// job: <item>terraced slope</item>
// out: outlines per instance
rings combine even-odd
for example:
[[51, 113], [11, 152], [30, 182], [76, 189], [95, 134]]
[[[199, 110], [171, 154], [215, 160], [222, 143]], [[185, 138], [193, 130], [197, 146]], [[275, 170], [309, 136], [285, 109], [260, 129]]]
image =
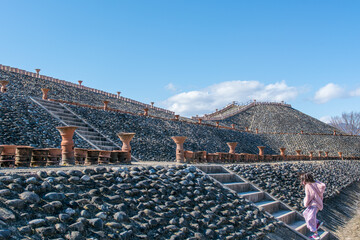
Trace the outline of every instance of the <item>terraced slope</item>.
[[[28, 97], [16, 96], [6, 93], [4, 94], [0, 94], [0, 145], [29, 145], [40, 148], [60, 148], [61, 137], [56, 127], [63, 124], [54, 118], [47, 112], [32, 101]], [[90, 145], [85, 141], [76, 135], [75, 134], [74, 139], [75, 146], [80, 146], [86, 148], [90, 148]]]
[[332, 134], [334, 130], [340, 131], [314, 118], [292, 108], [287, 106], [263, 104], [259, 104], [248, 109], [233, 116], [219, 121], [222, 123], [231, 124], [235, 124], [237, 128], [244, 129], [247, 127], [254, 132], [257, 127], [259, 132], [272, 133], [274, 132], [279, 133], [300, 133], [302, 130], [306, 133], [321, 133]]
[[[42, 95], [41, 88], [49, 88], [48, 98], [58, 99], [92, 105], [93, 106], [103, 106], [103, 100], [109, 100], [110, 102], [108, 106], [114, 108], [129, 112], [138, 113], [144, 113], [144, 105], [133, 102], [128, 102], [117, 98], [106, 96], [103, 94], [90, 91], [84, 88], [75, 87], [42, 79], [8, 71], [0, 70], [0, 78], [9, 80], [8, 89], [8, 93], [14, 95], [37, 97], [41, 97]], [[173, 114], [168, 113], [163, 111], [159, 111], [154, 108], [149, 107], [149, 114], [169, 118], [173, 118]]]
[[61, 171], [41, 171], [36, 174], [32, 173], [8, 175], [0, 174], [0, 216], [1, 222], [0, 239], [32, 239], [36, 240], [47, 239], [123, 239], [206, 239], [258, 239], [275, 230], [280, 223], [276, 220], [271, 218], [244, 199], [240, 198], [230, 191], [217, 185], [201, 172], [192, 166], [180, 165], [167, 168], [162, 166], [150, 167], [116, 168], [87, 168], [82, 171], [77, 170]]
[[233, 165], [229, 167], [229, 168], [243, 177], [256, 184], [262, 189], [298, 210], [304, 210], [302, 202], [305, 195], [303, 187], [300, 183], [298, 176], [298, 173], [303, 172], [312, 172], [316, 180], [326, 183], [326, 190], [324, 194], [324, 200], [338, 194], [343, 188], [345, 188], [352, 183], [360, 181], [360, 161], [344, 161], [338, 160], [336, 161], [329, 161], [313, 163], [295, 163], [265, 164]]

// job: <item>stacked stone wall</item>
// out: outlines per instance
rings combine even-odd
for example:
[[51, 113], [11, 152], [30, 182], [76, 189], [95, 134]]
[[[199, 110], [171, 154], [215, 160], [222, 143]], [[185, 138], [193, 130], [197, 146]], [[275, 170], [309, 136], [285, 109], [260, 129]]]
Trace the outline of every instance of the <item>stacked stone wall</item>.
[[173, 112], [146, 104], [130, 99], [118, 96], [98, 90], [79, 85], [61, 80], [53, 80], [36, 75], [28, 75], [10, 71], [0, 70], [0, 79], [5, 79], [9, 81], [7, 87], [9, 92], [14, 95], [25, 95], [35, 97], [42, 97], [41, 88], [49, 88], [48, 98], [58, 99], [92, 105], [95, 106], [103, 106], [103, 100], [110, 100], [109, 107], [135, 113], [143, 113], [144, 108], [149, 108], [149, 114], [163, 117], [172, 118], [174, 114]]
[[339, 194], [341, 190], [353, 183], [360, 181], [360, 161], [338, 160], [334, 161], [315, 162], [305, 163], [306, 162], [298, 163], [261, 164], [235, 165], [229, 166], [229, 169], [235, 172], [241, 176], [251, 181], [270, 194], [278, 198], [298, 210], [304, 210], [303, 201], [305, 194], [304, 187], [300, 184], [299, 173], [309, 172], [313, 174], [314, 178], [326, 184], [326, 190], [324, 194], [325, 202], [332, 197]]
[[[62, 125], [59, 121], [54, 118], [47, 112], [32, 101], [28, 97], [18, 96], [8, 93], [0, 94], [0, 145], [29, 145], [38, 148], [55, 148], [60, 147], [61, 139], [59, 132], [56, 129], [56, 127]], [[89, 144], [78, 136], [74, 136], [75, 145], [85, 148], [90, 148]]]
[[159, 166], [120, 168], [88, 168], [79, 170], [59, 171], [41, 171], [36, 173], [0, 174], [0, 216], [1, 222], [0, 239], [7, 239], [77, 239], [194, 239], [223, 239], [231, 237], [235, 239], [259, 239], [274, 230], [280, 225], [278, 221], [272, 218], [233, 192], [223, 188], [195, 168], [184, 165], [179, 165], [166, 168]]

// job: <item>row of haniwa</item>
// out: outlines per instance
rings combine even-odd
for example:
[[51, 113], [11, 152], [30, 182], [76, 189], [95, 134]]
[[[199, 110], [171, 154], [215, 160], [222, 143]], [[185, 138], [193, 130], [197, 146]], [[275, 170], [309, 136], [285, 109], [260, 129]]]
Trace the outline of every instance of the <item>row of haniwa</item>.
[[61, 165], [72, 165], [76, 164], [79, 165], [112, 164], [127, 164], [131, 163], [131, 149], [130, 142], [136, 133], [118, 133], [118, 135], [123, 144], [122, 149], [111, 151], [89, 149], [74, 148], [73, 136], [77, 126], [61, 126], [60, 127], [56, 127], [59, 131], [62, 138], [61, 145], [61, 149], [53, 148], [37, 149], [29, 146], [7, 145], [0, 145], [0, 167], [37, 167]]
[[131, 163], [131, 156], [129, 159], [129, 152], [120, 150], [108, 151], [89, 149], [74, 148], [74, 158], [62, 158], [62, 150], [57, 148], [45, 148], [39, 149], [28, 146], [8, 145], [0, 145], [0, 167], [41, 167], [48, 166], [71, 165], [85, 165], [108, 164], [127, 164]]
[[329, 156], [329, 152], [318, 151], [316, 157], [313, 151], [310, 151], [308, 155], [306, 154], [302, 154], [300, 150], [296, 150], [296, 155], [285, 155], [286, 148], [279, 148], [281, 154], [277, 155], [270, 155], [264, 154], [265, 146], [258, 146], [259, 154], [239, 153], [235, 153], [235, 149], [237, 145], [237, 142], [228, 142], [227, 144], [229, 147], [229, 152], [208, 153], [205, 151], [196, 151], [198, 152], [188, 151], [184, 150], [183, 144], [188, 137], [180, 136], [171, 137], [177, 145], [176, 152], [176, 158], [177, 162], [182, 163], [226, 163], [249, 162], [267, 162], [286, 161], [290, 161], [323, 160], [335, 160], [339, 159], [346, 160], [354, 160], [360, 158], [355, 156], [350, 156], [344, 157], [342, 152], [338, 152], [338, 156]]

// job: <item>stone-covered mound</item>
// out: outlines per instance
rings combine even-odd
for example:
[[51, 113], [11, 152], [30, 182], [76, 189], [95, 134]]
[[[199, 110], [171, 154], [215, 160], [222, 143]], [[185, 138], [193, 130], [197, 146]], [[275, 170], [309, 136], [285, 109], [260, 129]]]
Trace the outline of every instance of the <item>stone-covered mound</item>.
[[[295, 155], [295, 149], [301, 149], [306, 156], [311, 151], [328, 151], [331, 156], [337, 156], [337, 152], [341, 151], [346, 156], [360, 156], [360, 137], [348, 136], [292, 134], [256, 134], [225, 129], [179, 121], [175, 121], [106, 111], [68, 105], [67, 106], [102, 133], [121, 146], [121, 142], [116, 133], [121, 132], [136, 132], [135, 137], [131, 143], [134, 156], [141, 160], [172, 161], [175, 157], [175, 144], [170, 137], [182, 135], [188, 137], [184, 144], [185, 150], [194, 151], [206, 151], [210, 153], [230, 151], [225, 142], [238, 142], [236, 153], [245, 153], [258, 154], [258, 146], [265, 146], [265, 154], [279, 154], [279, 147], [286, 147], [286, 154]], [[55, 127], [63, 124], [34, 102], [27, 96], [18, 96], [8, 93], [0, 94], [0, 144], [29, 145], [40, 148], [60, 147], [61, 137]], [[75, 147], [82, 148], [91, 148], [87, 142], [75, 134], [74, 137]]]
[[110, 168], [98, 167], [79, 170], [59, 171], [42, 171], [35, 173], [2, 174], [0, 178], [0, 239], [142, 239], [260, 239], [268, 233], [276, 229], [278, 222], [264, 213], [246, 200], [238, 197], [237, 194], [221, 187], [216, 184], [193, 166], [180, 165], [167, 168], [160, 166], [152, 167]]
[[[66, 100], [67, 101], [89, 104], [95, 106], [103, 106], [103, 100], [110, 100], [109, 107], [115, 108], [134, 113], [143, 113], [144, 105], [133, 102], [128, 102], [120, 99], [107, 96], [103, 94], [90, 91], [85, 88], [81, 88], [67, 85], [46, 80], [17, 73], [0, 70], [0, 78], [8, 80], [9, 84], [7, 85], [8, 93], [15, 95], [37, 97], [42, 98], [42, 93], [41, 88], [49, 88], [50, 90], [48, 94], [49, 98]], [[154, 108], [149, 109], [149, 113], [153, 115], [169, 118], [173, 118], [173, 114], [167, 113], [163, 111], [159, 111]]]
[[222, 123], [229, 124], [235, 124], [238, 128], [243, 129], [247, 126], [252, 132], [258, 127], [259, 132], [272, 133], [300, 133], [302, 130], [306, 133], [321, 133], [332, 134], [334, 130], [340, 133], [339, 130], [291, 107], [279, 105], [260, 104], [249, 108], [244, 111], [220, 121]]
[[265, 146], [265, 154], [279, 154], [279, 147], [287, 147], [286, 154], [292, 155], [296, 155], [295, 150], [301, 149], [304, 154], [308, 155], [310, 151], [328, 151], [331, 156], [337, 156], [339, 150], [346, 156], [360, 155], [360, 137], [348, 136], [320, 135], [290, 134], [255, 134], [246, 132], [242, 132], [183, 122], [159, 119], [112, 112], [68, 105], [74, 112], [85, 119], [93, 126], [119, 144], [122, 144], [116, 134], [121, 131], [137, 133], [131, 143], [134, 156], [142, 160], [170, 160], [174, 159], [175, 147], [174, 141], [169, 138], [172, 136], [184, 136], [188, 137], [184, 144], [185, 150], [194, 151], [206, 151], [210, 153], [221, 152], [228, 152], [229, 148], [225, 142], [238, 142], [236, 149], [236, 153], [248, 153], [257, 154], [258, 150], [257, 146]]
[[[116, 133], [123, 131], [136, 133], [135, 137], [131, 144], [134, 157], [143, 160], [170, 161], [175, 159], [175, 144], [169, 137], [179, 135], [188, 137], [184, 144], [185, 150], [194, 151], [205, 151], [212, 153], [230, 151], [225, 142], [238, 142], [236, 153], [243, 153], [258, 154], [257, 146], [265, 146], [265, 154], [279, 154], [279, 147], [285, 147], [287, 155], [295, 155], [295, 150], [300, 149], [304, 155], [308, 155], [310, 151], [328, 151], [330, 156], [338, 156], [338, 152], [343, 152], [343, 156], [360, 156], [360, 136], [346, 136], [319, 135], [326, 133], [331, 134], [335, 129], [286, 105], [259, 104], [249, 108], [235, 116], [226, 119], [222, 122], [229, 126], [235, 122], [236, 128], [244, 129], [248, 126], [253, 131], [258, 127], [260, 134], [217, 128], [213, 126], [200, 125], [180, 116], [181, 121], [176, 122], [168, 119], [175, 117], [171, 114], [151, 109], [149, 114], [164, 117], [164, 119], [117, 113], [94, 109], [69, 106], [75, 112], [109, 138], [121, 145]], [[0, 78], [9, 79], [8, 92], [0, 94], [0, 144], [29, 145], [38, 148], [60, 148], [60, 135], [55, 127], [61, 125], [53, 116], [30, 100], [30, 97], [38, 97], [42, 95], [41, 88], [50, 88], [49, 98], [60, 99], [94, 105], [101, 106], [103, 100], [108, 100], [105, 95], [89, 91], [83, 88], [71, 86], [21, 74], [0, 70]], [[144, 105], [134, 102], [130, 103], [113, 97], [109, 106], [134, 113], [142, 113]], [[82, 148], [91, 148], [88, 143], [75, 134], [75, 147]], [[292, 134], [269, 134], [269, 132], [286, 133]], [[307, 133], [318, 133], [318, 135], [307, 135]], [[305, 134], [299, 134], [302, 129]]]
[[[237, 152], [258, 153], [258, 146], [266, 144], [264, 139], [256, 135], [249, 133], [217, 128], [209, 126], [194, 124], [178, 121], [164, 120], [160, 119], [106, 111], [68, 105], [75, 113], [83, 118], [102, 133], [121, 146], [121, 142], [116, 134], [120, 132], [135, 132], [136, 134], [131, 143], [132, 149], [132, 154], [137, 158], [143, 160], [169, 161], [174, 159], [176, 146], [170, 136], [187, 136], [188, 138], [184, 144], [185, 149], [191, 151], [206, 151], [211, 153], [218, 152], [228, 152], [229, 148], [226, 143], [235, 141], [239, 143], [236, 149]], [[270, 153], [278, 153], [270, 148], [269, 148]]]
[[326, 185], [326, 189], [324, 195], [324, 200], [328, 199], [337, 194], [344, 188], [356, 181], [360, 181], [360, 161], [339, 161], [310, 162], [294, 163], [268, 164], [256, 164], [234, 165], [229, 166], [229, 169], [237, 173], [241, 176], [256, 184], [265, 191], [300, 211], [304, 209], [303, 204], [303, 199], [305, 196], [304, 189], [300, 182], [298, 173], [303, 172], [311, 172], [314, 176], [315, 179], [325, 183]]
[[[56, 119], [52, 117], [49, 113], [29, 99], [28, 97], [16, 96], [6, 93], [2, 93], [0, 96], [0, 145], [29, 145], [40, 148], [60, 148], [61, 138], [60, 134], [55, 127], [64, 125]], [[75, 145], [85, 148], [90, 148], [90, 145], [85, 141], [76, 135], [75, 134], [74, 141]]]
[[324, 152], [329, 152], [329, 156], [338, 156], [338, 152], [342, 152], [344, 156], [360, 156], [360, 136], [350, 136], [328, 135], [312, 135], [302, 134], [258, 134], [263, 141], [265, 146], [268, 146], [265, 150], [265, 154], [272, 154], [272, 152], [276, 152], [278, 155], [278, 151], [277, 147], [282, 146], [286, 148], [286, 155], [296, 155], [295, 150], [299, 149], [303, 152], [300, 154], [309, 156], [311, 150], [313, 152], [314, 156], [318, 156], [318, 152], [322, 150], [322, 156], [324, 156]]

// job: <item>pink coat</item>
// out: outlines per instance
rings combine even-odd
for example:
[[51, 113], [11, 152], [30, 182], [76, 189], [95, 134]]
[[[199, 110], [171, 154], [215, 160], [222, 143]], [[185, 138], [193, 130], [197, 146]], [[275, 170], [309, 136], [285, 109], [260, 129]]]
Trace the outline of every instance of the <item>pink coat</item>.
[[323, 194], [325, 190], [326, 187], [324, 183], [317, 181], [314, 183], [306, 183], [305, 187], [305, 191], [304, 206], [306, 207], [310, 206], [314, 206], [321, 210], [323, 209]]

